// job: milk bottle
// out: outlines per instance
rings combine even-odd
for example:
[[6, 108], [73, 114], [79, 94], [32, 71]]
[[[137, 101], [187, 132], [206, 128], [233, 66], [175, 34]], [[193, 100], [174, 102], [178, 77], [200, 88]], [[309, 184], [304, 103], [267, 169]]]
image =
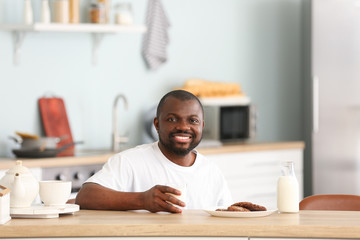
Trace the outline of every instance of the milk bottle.
[[278, 180], [277, 187], [277, 205], [279, 212], [295, 213], [299, 211], [299, 186], [294, 171], [294, 162], [286, 162], [282, 163], [281, 170], [281, 175]]

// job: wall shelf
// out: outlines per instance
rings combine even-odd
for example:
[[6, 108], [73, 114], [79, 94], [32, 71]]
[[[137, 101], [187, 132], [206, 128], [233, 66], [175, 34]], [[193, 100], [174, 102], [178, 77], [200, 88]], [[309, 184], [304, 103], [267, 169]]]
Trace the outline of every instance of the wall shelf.
[[25, 37], [28, 32], [62, 32], [75, 33], [73, 32], [82, 33], [91, 33], [93, 37], [93, 64], [96, 65], [97, 61], [97, 55], [98, 49], [101, 43], [104, 34], [129, 33], [142, 33], [146, 31], [146, 27], [142, 25], [125, 25], [103, 24], [92, 24], [88, 23], [80, 24], [70, 24], [48, 23], [49, 24], [41, 23], [36, 23], [32, 24], [0, 24], [0, 31], [11, 31], [14, 36], [14, 64], [19, 65], [21, 47]]

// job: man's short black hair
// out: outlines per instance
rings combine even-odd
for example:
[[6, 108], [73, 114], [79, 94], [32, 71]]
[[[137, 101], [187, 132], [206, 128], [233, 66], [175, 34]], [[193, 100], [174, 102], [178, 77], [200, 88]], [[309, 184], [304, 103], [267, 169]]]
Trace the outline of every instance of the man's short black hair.
[[196, 100], [199, 104], [201, 106], [202, 114], [204, 114], [204, 110], [202, 105], [200, 101], [196, 96], [189, 92], [184, 90], [174, 90], [170, 92], [169, 92], [162, 97], [157, 107], [156, 117], [159, 118], [159, 116], [161, 109], [163, 106], [166, 99], [170, 97], [173, 97], [182, 101]]

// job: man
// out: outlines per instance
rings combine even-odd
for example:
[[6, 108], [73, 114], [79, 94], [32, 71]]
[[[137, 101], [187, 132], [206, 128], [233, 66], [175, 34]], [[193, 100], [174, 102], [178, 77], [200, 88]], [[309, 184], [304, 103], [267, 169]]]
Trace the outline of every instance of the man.
[[[175, 213], [182, 213], [181, 206], [190, 209], [200, 209], [212, 206], [228, 205], [232, 203], [230, 192], [223, 176], [215, 164], [194, 150], [201, 140], [204, 126], [204, 117], [203, 108], [197, 97], [190, 93], [182, 90], [176, 90], [168, 93], [160, 100], [154, 120], [154, 124], [159, 136], [159, 141], [151, 144], [145, 144], [119, 153], [110, 158], [100, 171], [85, 182], [75, 199], [82, 209], [132, 210], [144, 209], [153, 212], [165, 211]], [[184, 203], [173, 195], [182, 195], [179, 190], [165, 185], [170, 182], [186, 184], [186, 194], [187, 198]]]

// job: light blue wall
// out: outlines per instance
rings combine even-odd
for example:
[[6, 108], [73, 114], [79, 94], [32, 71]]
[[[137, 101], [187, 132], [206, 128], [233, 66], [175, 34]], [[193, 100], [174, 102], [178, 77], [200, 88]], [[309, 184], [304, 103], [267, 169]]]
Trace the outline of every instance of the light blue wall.
[[[302, 43], [302, 0], [162, 0], [171, 23], [168, 53], [169, 61], [156, 72], [147, 71], [140, 52], [142, 38], [142, 34], [107, 34], [99, 50], [99, 62], [96, 67], [91, 64], [92, 39], [89, 33], [29, 33], [24, 42], [21, 54], [21, 62], [19, 66], [13, 65], [13, 45], [11, 32], [0, 32], [0, 156], [10, 156], [10, 149], [15, 146], [7, 137], [17, 131], [41, 134], [41, 128], [37, 105], [37, 99], [49, 91], [64, 98], [74, 140], [86, 141], [80, 148], [111, 148], [111, 128], [112, 106], [114, 98], [118, 93], [124, 93], [128, 98], [130, 109], [125, 113], [119, 106], [120, 122], [123, 132], [128, 132], [132, 145], [140, 143], [143, 129], [142, 115], [149, 107], [158, 102], [161, 96], [171, 89], [181, 86], [186, 79], [196, 77], [210, 80], [240, 83], [247, 94], [257, 106], [259, 116], [258, 121], [258, 141], [285, 141], [302, 139]], [[21, 21], [21, 0], [0, 0], [0, 19], [5, 23]], [[132, 0], [136, 24], [144, 24], [147, 0]], [[41, 0], [33, 0], [35, 8]], [[88, 2], [83, 0], [82, 5]]]

